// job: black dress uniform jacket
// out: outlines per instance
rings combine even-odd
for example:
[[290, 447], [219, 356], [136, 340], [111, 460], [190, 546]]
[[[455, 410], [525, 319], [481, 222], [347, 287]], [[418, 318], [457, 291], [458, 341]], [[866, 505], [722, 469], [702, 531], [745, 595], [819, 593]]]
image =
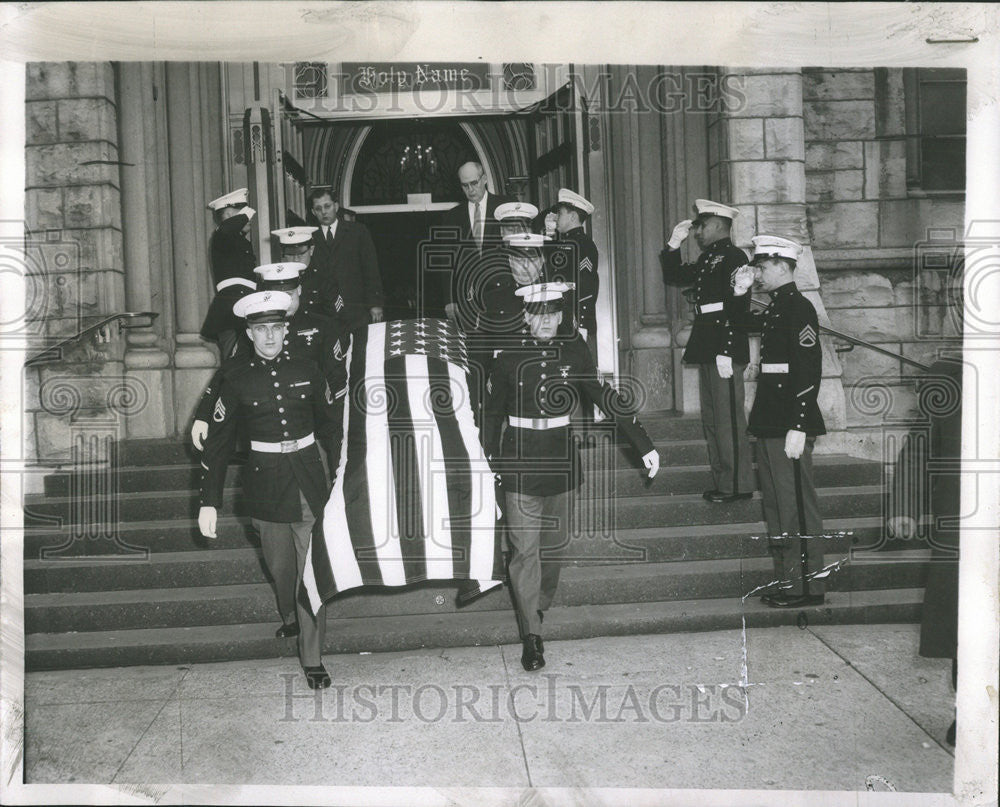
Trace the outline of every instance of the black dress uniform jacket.
[[653, 444], [638, 420], [615, 389], [601, 382], [588, 349], [580, 336], [543, 343], [529, 337], [517, 348], [503, 350], [490, 376], [484, 419], [484, 445], [494, 470], [500, 473], [504, 489], [536, 496], [548, 496], [576, 489], [582, 482], [579, 453], [568, 425], [542, 430], [510, 426], [508, 416], [528, 418], [554, 418], [570, 414], [581, 395], [598, 405], [622, 430], [642, 456], [653, 449]]
[[[758, 377], [756, 394], [748, 425], [748, 432], [760, 437], [782, 437], [790, 430], [802, 431], [811, 436], [826, 434], [825, 425], [817, 402], [822, 373], [822, 352], [819, 340], [818, 321], [814, 306], [798, 289], [792, 281], [771, 292], [772, 301], [765, 311], [744, 314], [737, 323], [749, 330], [761, 331], [761, 371]], [[766, 364], [787, 365], [787, 372], [764, 372]]]
[[577, 248], [575, 258], [577, 266], [576, 277], [575, 309], [578, 320], [578, 326], [587, 330], [588, 334], [596, 334], [596, 303], [599, 290], [599, 278], [598, 271], [599, 257], [596, 245], [581, 226], [568, 231], [560, 236], [560, 240], [572, 244]]
[[[732, 320], [749, 311], [749, 295], [738, 297], [733, 294], [732, 277], [736, 269], [747, 263], [747, 255], [726, 237], [707, 246], [694, 264], [682, 264], [680, 250], [667, 248], [660, 254], [665, 282], [673, 284], [694, 283], [696, 311], [693, 327], [683, 358], [684, 362], [694, 364], [714, 364], [718, 355], [730, 356], [735, 364], [746, 364], [749, 360], [749, 347], [747, 335], [734, 330]], [[715, 309], [703, 312], [705, 305]]]
[[[283, 349], [285, 354], [290, 357], [308, 359], [320, 367], [336, 400], [341, 399], [346, 392], [346, 376], [345, 357], [349, 342], [349, 334], [345, 333], [343, 324], [333, 319], [306, 312], [300, 308], [290, 319]], [[222, 380], [226, 369], [225, 365], [217, 370], [204, 392], [196, 410], [195, 419], [210, 422], [215, 415]], [[238, 363], [254, 355], [252, 344], [248, 344], [244, 330], [240, 332], [243, 337], [238, 343], [241, 348], [233, 362]]]
[[[256, 281], [253, 269], [257, 266], [252, 244], [241, 234], [249, 219], [245, 214], [236, 214], [223, 221], [213, 233], [210, 239], [210, 254], [213, 282], [216, 286], [224, 280], [238, 278], [252, 282]], [[216, 294], [210, 306], [200, 332], [203, 338], [213, 340], [224, 330], [242, 330], [244, 322], [233, 314], [233, 305], [242, 296], [253, 289], [243, 285], [231, 285]]]
[[[329, 439], [334, 430], [333, 397], [322, 373], [314, 362], [281, 354], [268, 361], [255, 354], [251, 358], [224, 368], [216, 417], [205, 442], [202, 461], [201, 506], [221, 507], [227, 463], [232, 453], [238, 427], [248, 441], [280, 442], [301, 439], [312, 433], [319, 439]], [[244, 502], [248, 516], [266, 521], [290, 523], [302, 520], [300, 490], [318, 519], [329, 495], [329, 486], [317, 446], [314, 442], [305, 448], [287, 453], [267, 453], [250, 450], [243, 472]]]

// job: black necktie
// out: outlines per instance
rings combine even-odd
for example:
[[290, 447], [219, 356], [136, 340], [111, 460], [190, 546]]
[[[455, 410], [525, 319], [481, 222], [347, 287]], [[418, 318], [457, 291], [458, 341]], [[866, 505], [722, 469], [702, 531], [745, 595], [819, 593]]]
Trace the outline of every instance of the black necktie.
[[326, 230], [326, 242], [328, 246], [332, 249], [333, 245], [333, 241], [334, 241], [332, 233], [332, 227], [328, 227]]

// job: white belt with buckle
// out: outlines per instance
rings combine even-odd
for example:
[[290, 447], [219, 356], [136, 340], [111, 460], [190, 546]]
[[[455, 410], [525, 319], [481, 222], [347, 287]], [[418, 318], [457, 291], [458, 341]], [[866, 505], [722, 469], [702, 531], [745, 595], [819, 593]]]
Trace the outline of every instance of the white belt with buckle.
[[785, 374], [789, 373], [789, 367], [788, 363], [762, 363], [760, 367], [761, 373], [770, 374]]
[[699, 312], [704, 314], [705, 313], [711, 313], [721, 311], [723, 310], [724, 306], [722, 302], [716, 302], [714, 303], [710, 303], [699, 306]]
[[314, 434], [310, 433], [304, 437], [296, 440], [289, 440], [278, 442], [271, 442], [255, 441], [251, 440], [250, 447], [252, 451], [267, 453], [292, 453], [303, 449], [314, 444], [315, 440]]
[[238, 277], [224, 279], [216, 285], [216, 292], [220, 292], [226, 288], [235, 285], [242, 285], [255, 290], [256, 288], [256, 284], [250, 280]]
[[509, 416], [509, 424], [514, 427], [538, 430], [544, 430], [568, 426], [570, 422], [569, 414], [553, 418], [525, 418], [513, 416]]

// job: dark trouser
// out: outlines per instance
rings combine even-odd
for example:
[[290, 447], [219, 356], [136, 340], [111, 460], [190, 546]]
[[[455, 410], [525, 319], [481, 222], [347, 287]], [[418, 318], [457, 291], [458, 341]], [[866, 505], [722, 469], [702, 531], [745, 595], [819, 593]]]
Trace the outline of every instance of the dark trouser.
[[[283, 620], [288, 621], [282, 602], [282, 596], [287, 597], [288, 577], [293, 574], [293, 591], [292, 598], [300, 629], [298, 644], [300, 662], [305, 667], [320, 665], [325, 632], [325, 605], [321, 607], [318, 614], [314, 617], [300, 588], [315, 518], [304, 496], [300, 493], [303, 520], [291, 523], [281, 523], [252, 519], [253, 524], [260, 534], [265, 561], [276, 584], [276, 591]], [[271, 557], [278, 567], [271, 567]], [[295, 565], [288, 569], [293, 561]]]
[[755, 488], [744, 406], [744, 388], [743, 373], [746, 365], [733, 362], [733, 376], [729, 379], [720, 378], [715, 364], [698, 364], [702, 424], [708, 448], [709, 460], [712, 469], [714, 489], [725, 494], [752, 492]]
[[545, 496], [535, 496], [507, 491], [505, 495], [506, 508], [507, 534], [511, 549], [508, 576], [515, 602], [519, 631], [522, 637], [528, 634], [540, 635], [541, 623], [538, 612], [547, 610], [555, 595], [561, 571], [561, 557], [568, 542], [570, 513], [574, 496], [569, 492]]
[[781, 590], [789, 595], [810, 594], [824, 594], [824, 580], [809, 577], [822, 569], [824, 552], [822, 535], [823, 528], [812, 476], [812, 452], [815, 438], [807, 438], [801, 459], [791, 460], [784, 453], [785, 437], [758, 438], [757, 460], [764, 510], [775, 573], [782, 582]]

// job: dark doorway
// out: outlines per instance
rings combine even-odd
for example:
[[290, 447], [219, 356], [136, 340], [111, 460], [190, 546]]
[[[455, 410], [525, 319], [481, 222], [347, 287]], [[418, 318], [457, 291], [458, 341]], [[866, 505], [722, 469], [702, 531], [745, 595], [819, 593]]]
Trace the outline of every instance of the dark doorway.
[[422, 272], [421, 245], [427, 242], [433, 226], [440, 220], [441, 212], [409, 212], [358, 215], [358, 220], [368, 228], [374, 241], [385, 292], [385, 319], [405, 319], [420, 316], [444, 317], [445, 291], [441, 283], [431, 283]]

